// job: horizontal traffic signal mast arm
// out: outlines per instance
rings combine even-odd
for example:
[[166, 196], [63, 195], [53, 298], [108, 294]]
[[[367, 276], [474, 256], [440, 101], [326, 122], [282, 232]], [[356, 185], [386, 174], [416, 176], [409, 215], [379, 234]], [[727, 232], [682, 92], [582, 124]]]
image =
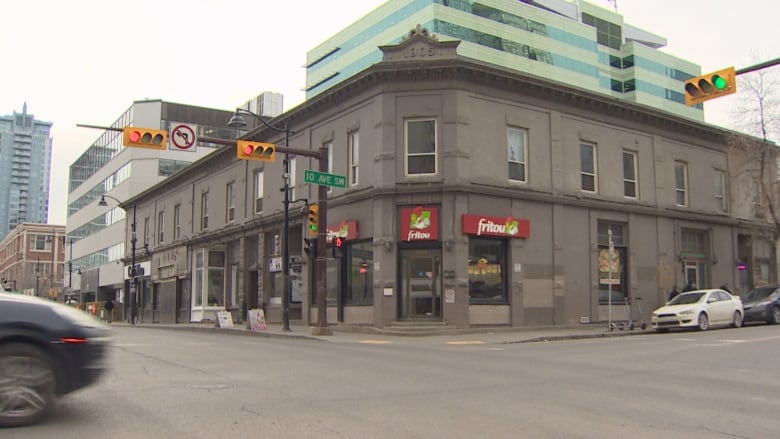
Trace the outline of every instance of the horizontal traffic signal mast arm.
[[775, 59], [750, 66], [737, 70], [735, 71], [736, 75], [744, 74], [748, 73], [768, 67], [774, 66], [780, 64], [780, 58], [775, 58]]
[[[314, 151], [275, 145], [276, 152], [293, 154], [320, 159], [321, 155], [318, 151]], [[237, 140], [222, 139], [218, 138], [202, 137], [198, 136], [198, 140], [202, 142], [209, 143], [232, 146], [237, 146]], [[245, 139], [237, 139], [241, 141]]]

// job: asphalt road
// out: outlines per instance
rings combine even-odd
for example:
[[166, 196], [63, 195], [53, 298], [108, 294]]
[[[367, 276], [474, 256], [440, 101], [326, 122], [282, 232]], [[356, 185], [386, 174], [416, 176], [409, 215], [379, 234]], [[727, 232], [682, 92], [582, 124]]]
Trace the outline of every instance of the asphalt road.
[[2, 439], [73, 438], [87, 439], [162, 438], [568, 438], [780, 438], [780, 373], [780, 327], [752, 326], [747, 328], [535, 343], [500, 343], [489, 335], [464, 338], [395, 338], [376, 340], [369, 336], [336, 341], [268, 338], [129, 327], [117, 327], [111, 372], [98, 384], [62, 399], [54, 416], [45, 423], [27, 428], [0, 431]]

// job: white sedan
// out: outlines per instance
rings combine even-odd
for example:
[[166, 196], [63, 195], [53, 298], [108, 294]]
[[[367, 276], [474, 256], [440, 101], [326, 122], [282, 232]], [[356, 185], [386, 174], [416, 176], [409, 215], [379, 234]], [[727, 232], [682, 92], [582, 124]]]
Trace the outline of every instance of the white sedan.
[[720, 289], [707, 289], [687, 292], [678, 295], [664, 305], [653, 312], [651, 319], [652, 327], [659, 332], [666, 332], [671, 328], [697, 328], [702, 331], [707, 330], [710, 326], [723, 325], [730, 325], [734, 327], [742, 326], [744, 313], [743, 306], [740, 298]]

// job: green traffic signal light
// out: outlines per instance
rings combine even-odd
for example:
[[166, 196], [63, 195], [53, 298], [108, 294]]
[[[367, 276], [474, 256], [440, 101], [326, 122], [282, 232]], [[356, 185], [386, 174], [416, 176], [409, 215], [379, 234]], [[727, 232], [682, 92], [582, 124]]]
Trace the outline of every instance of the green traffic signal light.
[[737, 91], [736, 70], [732, 67], [724, 69], [688, 79], [685, 83], [685, 96], [686, 104], [690, 106], [699, 104], [705, 101], [719, 97], [735, 93]]
[[719, 75], [714, 75], [712, 79], [712, 82], [716, 89], [721, 90], [725, 89], [728, 85], [728, 81], [726, 79]]

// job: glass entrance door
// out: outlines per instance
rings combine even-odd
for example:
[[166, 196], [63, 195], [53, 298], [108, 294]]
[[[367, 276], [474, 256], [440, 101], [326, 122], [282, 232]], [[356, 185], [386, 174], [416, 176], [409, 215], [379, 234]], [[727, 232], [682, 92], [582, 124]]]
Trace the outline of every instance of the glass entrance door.
[[400, 319], [439, 319], [441, 315], [441, 290], [440, 269], [441, 253], [439, 249], [424, 249], [422, 250], [403, 250], [401, 255], [402, 267], [402, 283]]

